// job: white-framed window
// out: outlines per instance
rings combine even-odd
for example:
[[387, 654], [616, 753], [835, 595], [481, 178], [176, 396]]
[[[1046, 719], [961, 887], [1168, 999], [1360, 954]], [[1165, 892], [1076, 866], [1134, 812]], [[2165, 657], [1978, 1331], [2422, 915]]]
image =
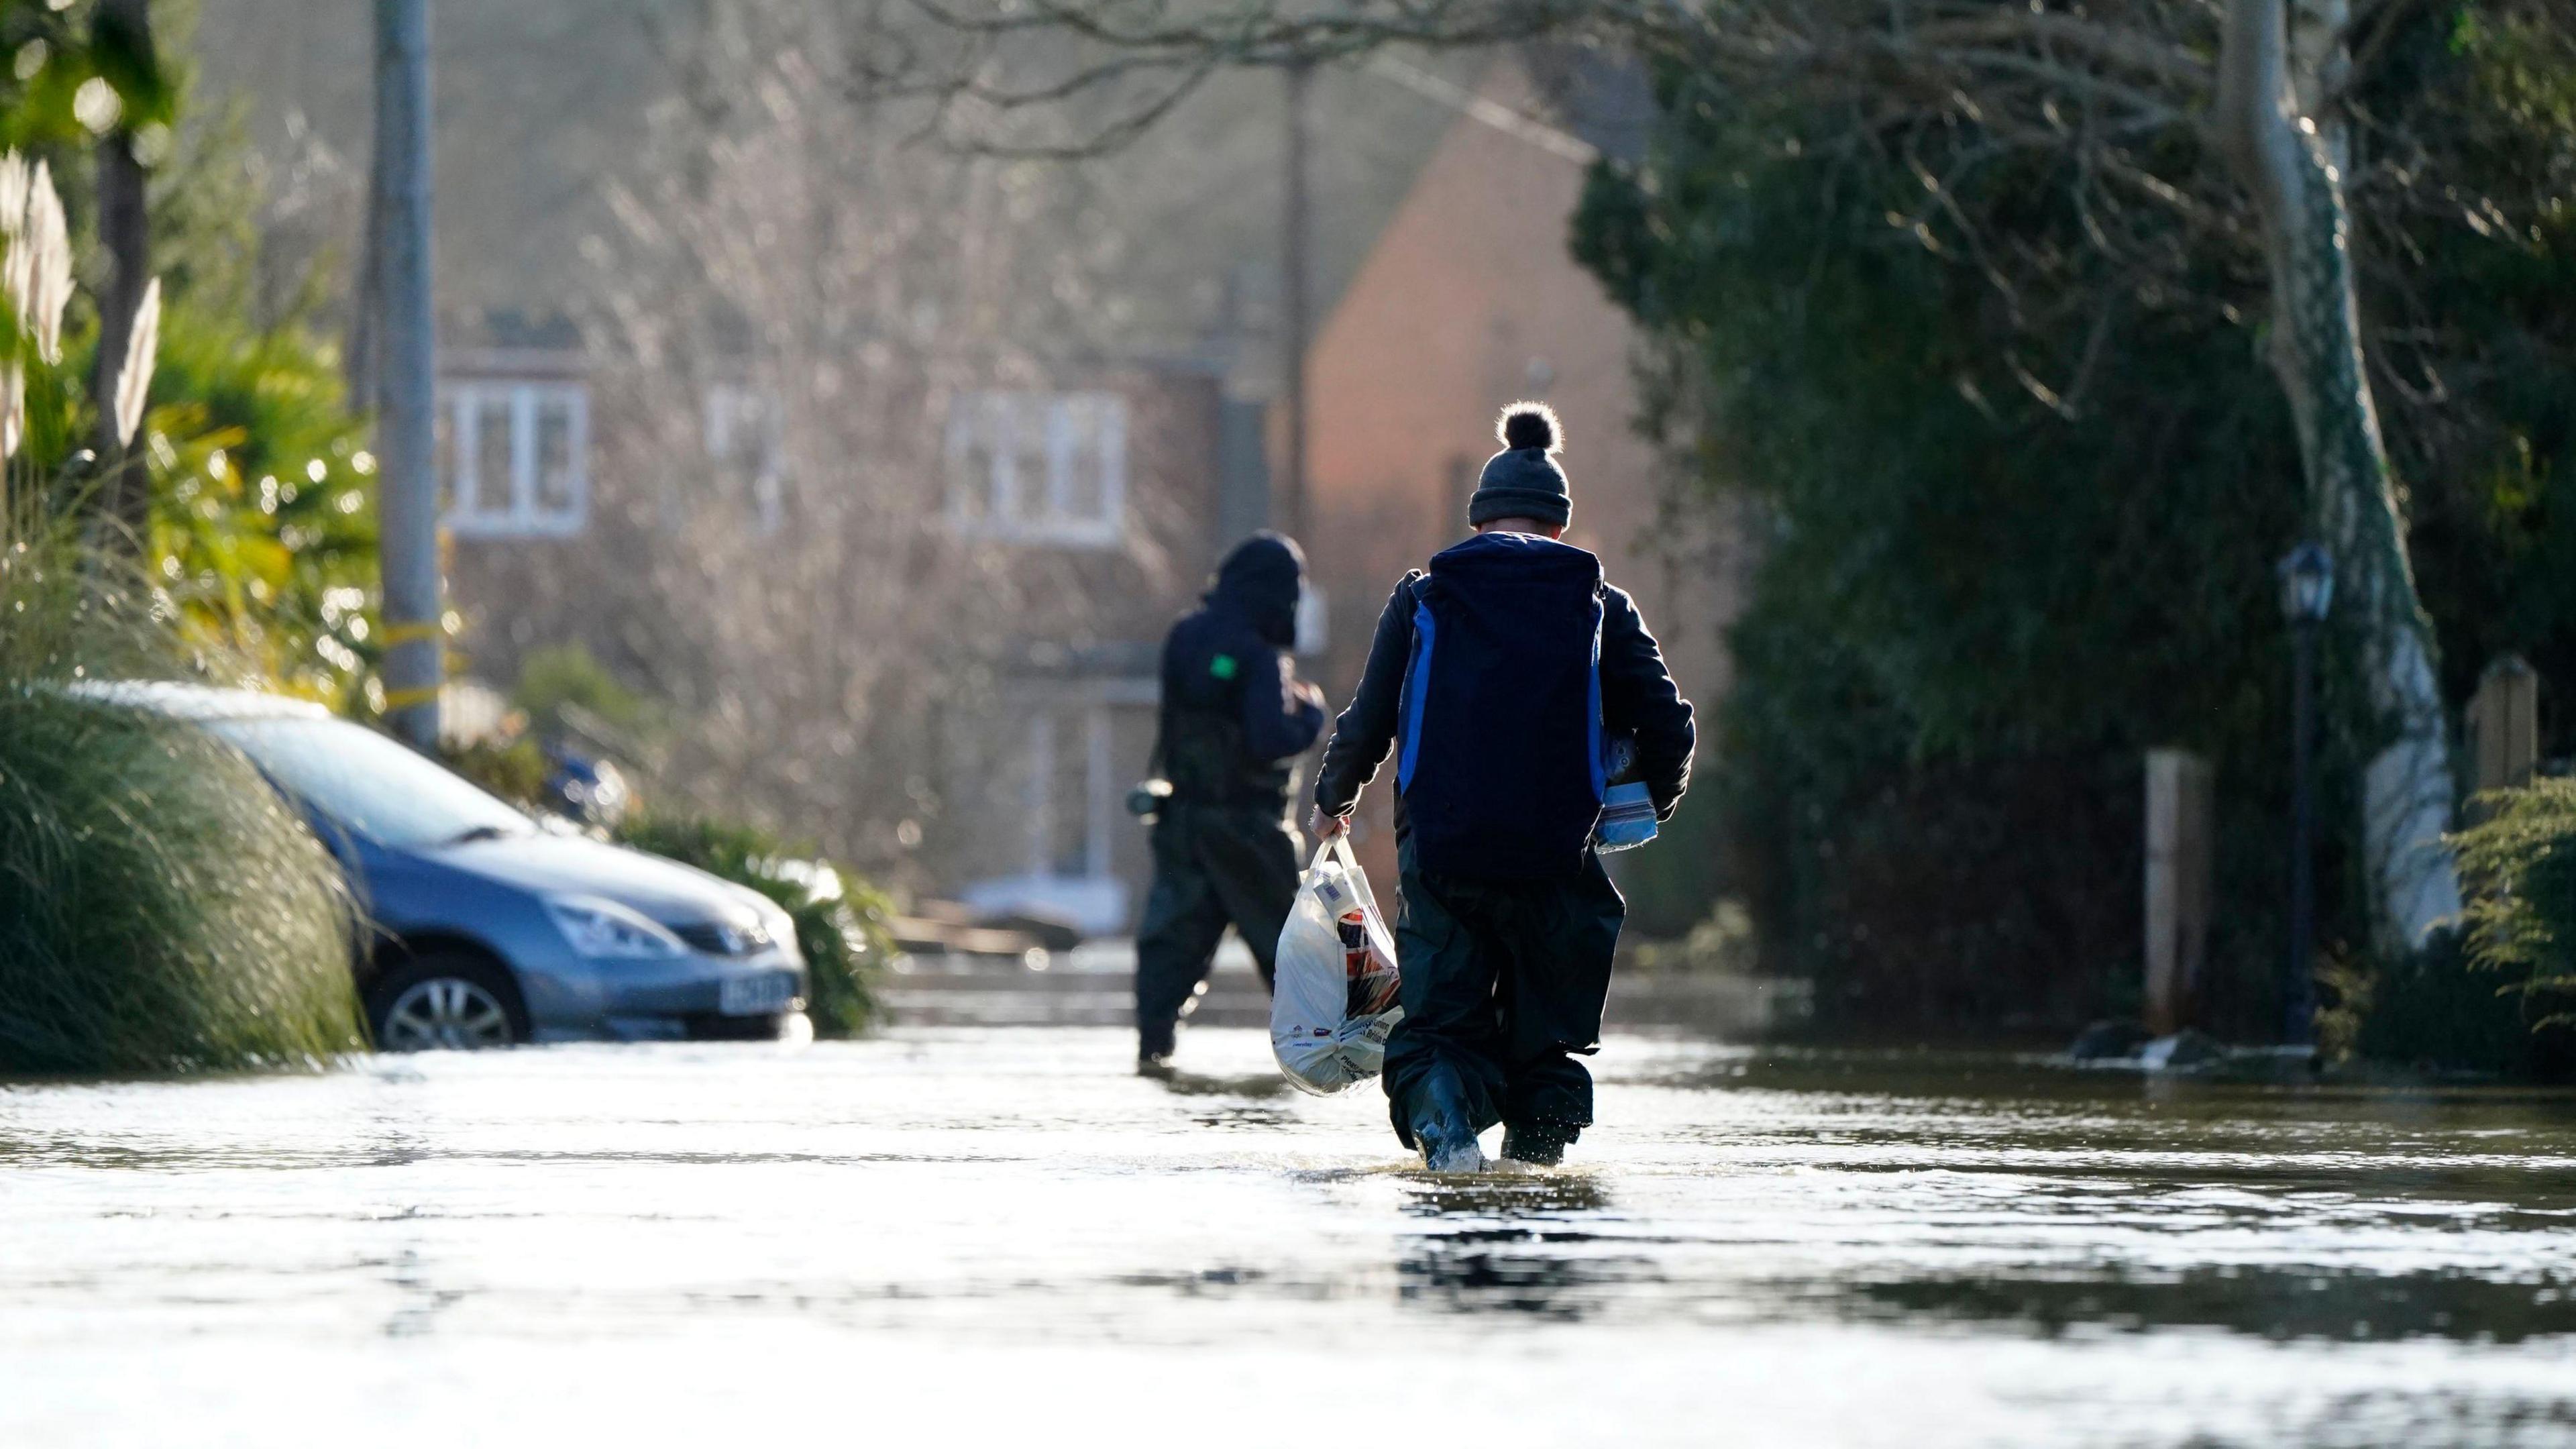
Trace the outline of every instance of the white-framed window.
[[1004, 541], [1082, 548], [1112, 548], [1124, 542], [1128, 419], [1125, 398], [1107, 391], [1059, 392], [993, 390], [961, 394], [951, 403], [946, 438], [946, 502], [948, 519], [963, 533]]
[[587, 521], [588, 401], [586, 387], [575, 381], [474, 378], [450, 378], [441, 382], [438, 445], [443, 521], [459, 537], [560, 537], [580, 533]]
[[704, 446], [725, 484], [740, 487], [749, 502], [757, 529], [762, 535], [776, 534], [784, 523], [784, 415], [778, 396], [768, 389], [748, 384], [725, 382], [711, 385], [705, 393], [703, 412]]

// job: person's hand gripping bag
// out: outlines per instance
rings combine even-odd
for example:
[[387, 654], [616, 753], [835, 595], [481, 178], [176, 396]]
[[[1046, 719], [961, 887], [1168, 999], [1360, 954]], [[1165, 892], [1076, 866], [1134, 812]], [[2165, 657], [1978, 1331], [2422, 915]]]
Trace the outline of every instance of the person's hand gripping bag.
[[1274, 1055], [1285, 1077], [1296, 1087], [1319, 1096], [1337, 1093], [1380, 1074], [1387, 1037], [1401, 1016], [1394, 945], [1365, 875], [1351, 854], [1346, 834], [1324, 844], [1306, 874], [1277, 946], [1271, 1026]]

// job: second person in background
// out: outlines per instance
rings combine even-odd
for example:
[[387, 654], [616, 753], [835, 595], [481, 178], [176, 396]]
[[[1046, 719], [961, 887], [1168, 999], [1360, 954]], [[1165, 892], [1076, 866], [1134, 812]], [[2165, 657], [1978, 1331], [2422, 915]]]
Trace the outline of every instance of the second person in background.
[[1306, 565], [1295, 542], [1265, 531], [1236, 546], [1224, 560], [1201, 608], [1176, 622], [1163, 648], [1158, 766], [1171, 791], [1160, 803], [1152, 840], [1155, 874], [1138, 932], [1136, 985], [1139, 1073], [1169, 1075], [1180, 1019], [1209, 975], [1224, 929], [1231, 923], [1249, 947], [1266, 988], [1271, 984], [1276, 945], [1297, 891], [1302, 843], [1289, 816], [1296, 758], [1312, 746], [1326, 717], [1321, 692], [1294, 675], [1291, 654]]

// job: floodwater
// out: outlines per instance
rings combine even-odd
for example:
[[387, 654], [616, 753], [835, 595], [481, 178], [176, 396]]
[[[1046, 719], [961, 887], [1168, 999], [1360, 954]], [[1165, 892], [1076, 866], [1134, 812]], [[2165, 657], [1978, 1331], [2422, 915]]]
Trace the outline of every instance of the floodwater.
[[1280, 1090], [1258, 1032], [1198, 1030], [1174, 1086], [1133, 1079], [1121, 1031], [912, 1029], [854, 1045], [586, 1047], [377, 1059], [325, 1078], [0, 1089], [0, 1443], [7, 1446], [768, 1442], [1345, 1444], [2158, 1445], [2553, 1445], [2576, 1444], [2576, 1101], [2489, 1089], [2392, 1094], [2145, 1082], [1991, 1058], [1785, 1053], [1624, 1036], [1600, 1055], [1602, 1122], [1561, 1170], [1450, 1180], [1406, 1169], [1374, 1088], [1323, 1102]]

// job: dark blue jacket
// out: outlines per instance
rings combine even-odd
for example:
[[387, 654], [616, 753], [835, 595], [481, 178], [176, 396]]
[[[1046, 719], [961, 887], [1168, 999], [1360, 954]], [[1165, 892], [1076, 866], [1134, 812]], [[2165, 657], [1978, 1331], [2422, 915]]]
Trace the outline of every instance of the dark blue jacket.
[[[1411, 733], [1419, 756], [1403, 777], [1397, 818], [1428, 869], [1507, 877], [1554, 876], [1579, 870], [1600, 783], [1588, 768], [1599, 755], [1580, 671], [1598, 618], [1600, 721], [1603, 734], [1635, 737], [1637, 777], [1649, 787], [1659, 818], [1667, 818], [1686, 788], [1695, 741], [1692, 708], [1679, 695], [1655, 642], [1626, 593], [1601, 581], [1598, 559], [1582, 550], [1533, 536], [1497, 532], [1465, 540], [1398, 584], [1380, 619], [1360, 686], [1336, 724], [1315, 788], [1316, 804], [1329, 814], [1347, 814], [1419, 709], [1429, 727]], [[1417, 617], [1448, 619], [1437, 686], [1410, 678], [1417, 653]]]
[[1162, 659], [1161, 769], [1181, 803], [1284, 809], [1293, 765], [1320, 734], [1325, 714], [1318, 704], [1295, 695], [1290, 658], [1304, 562], [1292, 542], [1265, 532], [1243, 542], [1226, 557], [1201, 608], [1177, 622], [1167, 637]]

